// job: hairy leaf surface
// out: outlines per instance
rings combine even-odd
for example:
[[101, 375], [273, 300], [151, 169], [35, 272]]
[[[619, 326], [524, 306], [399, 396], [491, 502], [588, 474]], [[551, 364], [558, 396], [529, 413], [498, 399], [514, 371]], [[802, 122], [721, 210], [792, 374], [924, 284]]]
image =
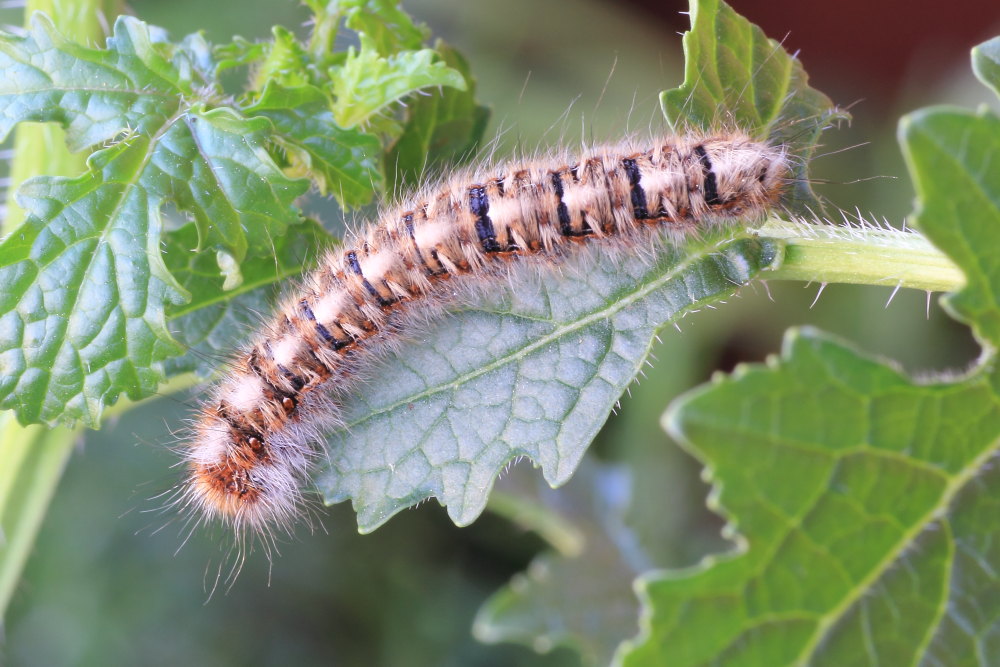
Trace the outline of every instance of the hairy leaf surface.
[[373, 530], [397, 512], [428, 497], [437, 497], [458, 525], [468, 524], [482, 512], [495, 477], [507, 462], [522, 455], [530, 457], [553, 487], [567, 481], [599, 428], [644, 361], [656, 331], [693, 308], [723, 298], [779, 259], [779, 245], [745, 236], [717, 246], [710, 239], [683, 249], [666, 247], [654, 262], [639, 257], [620, 262], [607, 256], [578, 265], [564, 265], [565, 278], [518, 281], [514, 290], [500, 284], [485, 305], [469, 308], [430, 327], [373, 375], [370, 383], [345, 406], [346, 428], [328, 440], [329, 465], [316, 482], [328, 502], [353, 499], [362, 532]]

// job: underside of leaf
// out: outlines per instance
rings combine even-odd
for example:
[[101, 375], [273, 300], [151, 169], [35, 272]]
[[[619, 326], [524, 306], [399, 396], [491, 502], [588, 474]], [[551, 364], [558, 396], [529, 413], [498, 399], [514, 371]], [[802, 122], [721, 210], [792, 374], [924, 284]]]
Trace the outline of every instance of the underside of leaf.
[[329, 466], [317, 477], [317, 485], [328, 503], [352, 499], [362, 532], [372, 531], [396, 513], [429, 497], [437, 497], [458, 525], [468, 524], [481, 513], [498, 472], [510, 461], [524, 455], [532, 459], [553, 487], [567, 481], [618, 399], [643, 364], [657, 330], [689, 311], [727, 296], [780, 258], [777, 245], [745, 237], [717, 245], [717, 237], [682, 248], [666, 247], [655, 261], [639, 258], [620, 260], [604, 255], [561, 267], [562, 276], [550, 270], [491, 294], [488, 303], [473, 304], [421, 332], [410, 334], [411, 342], [374, 372], [366, 386], [345, 407], [346, 428], [328, 439]]

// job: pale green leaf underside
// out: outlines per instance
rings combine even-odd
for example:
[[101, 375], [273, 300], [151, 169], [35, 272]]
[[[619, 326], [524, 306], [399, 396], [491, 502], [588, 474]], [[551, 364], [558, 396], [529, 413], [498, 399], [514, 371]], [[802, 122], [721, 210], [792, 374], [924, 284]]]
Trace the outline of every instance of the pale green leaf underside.
[[641, 580], [647, 607], [642, 640], [624, 659], [625, 665], [698, 665], [716, 662], [731, 665], [957, 664], [955, 658], [1000, 654], [1000, 582], [996, 571], [1000, 549], [989, 537], [998, 524], [990, 481], [998, 478], [990, 463], [1000, 449], [1000, 397], [994, 376], [982, 372], [961, 383], [918, 385], [891, 368], [812, 331], [791, 332], [780, 363], [741, 368], [732, 376], [691, 394], [671, 409], [669, 423], [676, 436], [709, 462], [717, 500], [731, 518], [743, 548], [692, 573], [654, 573]]
[[622, 392], [635, 377], [659, 328], [702, 304], [726, 297], [780, 257], [778, 245], [739, 234], [736, 240], [717, 246], [703, 243], [683, 250], [668, 247], [655, 261], [633, 257], [621, 262], [605, 256], [578, 266], [565, 266], [562, 278], [550, 273], [544, 280], [519, 281], [515, 290], [500, 282], [488, 305], [471, 308], [445, 318], [377, 370], [369, 383], [344, 408], [348, 428], [328, 439], [328, 464], [318, 476], [316, 485], [328, 503], [353, 499], [362, 532], [372, 531], [399, 511], [429, 497], [437, 497], [457, 524], [466, 526], [482, 512], [495, 477], [509, 461], [522, 456], [530, 457], [553, 487], [567, 481]]

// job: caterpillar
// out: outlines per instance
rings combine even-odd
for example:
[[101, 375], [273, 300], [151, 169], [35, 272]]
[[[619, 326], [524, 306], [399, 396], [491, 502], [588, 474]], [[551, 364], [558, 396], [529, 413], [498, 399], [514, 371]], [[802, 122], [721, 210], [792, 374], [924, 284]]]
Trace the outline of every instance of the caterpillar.
[[290, 526], [303, 512], [309, 474], [323, 430], [338, 423], [338, 402], [356, 388], [363, 370], [418, 319], [440, 308], [466, 286], [487, 286], [525, 262], [552, 263], [588, 247], [630, 248], [653, 238], [675, 243], [708, 227], [758, 220], [779, 203], [789, 177], [789, 157], [784, 147], [768, 145], [738, 131], [707, 135], [667, 136], [640, 146], [634, 142], [592, 149], [577, 158], [513, 163], [454, 177], [398, 206], [345, 238], [343, 245], [327, 253], [236, 358], [197, 414], [189, 440], [181, 447], [188, 472], [177, 502], [195, 509], [201, 521], [220, 520], [238, 532], [267, 532], [275, 526]]

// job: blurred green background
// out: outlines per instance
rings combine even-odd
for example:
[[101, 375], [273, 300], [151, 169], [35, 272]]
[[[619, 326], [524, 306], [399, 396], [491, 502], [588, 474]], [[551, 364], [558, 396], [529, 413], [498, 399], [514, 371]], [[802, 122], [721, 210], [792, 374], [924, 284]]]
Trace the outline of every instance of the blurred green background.
[[[351, 509], [343, 504], [322, 512], [322, 527], [285, 541], [273, 563], [255, 553], [231, 590], [205, 601], [224, 548], [221, 535], [197, 534], [181, 549], [180, 525], [155, 511], [155, 496], [175, 483], [174, 456], [165, 448], [196, 395], [154, 400], [84, 439], [66, 472], [7, 618], [2, 661], [18, 665], [575, 665], [579, 658], [564, 648], [542, 656], [517, 645], [480, 645], [470, 635], [473, 616], [481, 602], [547, 546], [539, 537], [489, 512], [471, 527], [457, 530], [434, 502], [402, 514], [372, 535], [358, 536]], [[696, 314], [663, 333], [652, 367], [632, 389], [592, 449], [594, 457], [628, 465], [633, 483], [630, 522], [649, 560], [659, 566], [687, 566], [706, 553], [729, 548], [719, 535], [723, 520], [707, 511], [698, 464], [669, 441], [657, 421], [672, 397], [743, 361], [759, 361], [777, 350], [786, 327], [813, 323], [926, 378], [963, 369], [979, 354], [966, 330], [946, 317], [933, 298], [928, 315], [924, 293], [900, 292], [887, 307], [891, 289], [831, 285], [811, 308], [819, 286], [788, 283], [752, 286], [726, 305]], [[529, 153], [555, 145], [574, 145], [663, 129], [656, 95], [681, 81], [682, 56], [679, 33], [687, 25], [678, 3], [542, 0], [475, 1], [411, 0], [403, 6], [468, 55], [479, 82], [480, 99], [494, 109], [487, 140], [497, 136], [498, 151]], [[989, 98], [968, 72], [968, 47], [1000, 31], [1000, 7], [980, 0], [955, 0], [944, 13], [932, 2], [897, 3], [886, 0], [835, 3], [732, 1], [734, 7], [797, 50], [817, 87], [851, 108], [855, 123], [829, 135], [825, 152], [865, 144], [815, 161], [813, 176], [831, 183], [817, 188], [836, 206], [899, 223], [910, 209], [912, 193], [893, 134], [899, 115], [920, 105], [944, 101], [974, 105]], [[132, 11], [146, 21], [166, 27], [174, 38], [201, 28], [217, 43], [235, 34], [264, 39], [275, 22], [299, 30], [308, 13], [294, 2], [267, 0], [209, 3], [191, 0], [135, 0]], [[512, 474], [535, 475], [524, 462]]]

